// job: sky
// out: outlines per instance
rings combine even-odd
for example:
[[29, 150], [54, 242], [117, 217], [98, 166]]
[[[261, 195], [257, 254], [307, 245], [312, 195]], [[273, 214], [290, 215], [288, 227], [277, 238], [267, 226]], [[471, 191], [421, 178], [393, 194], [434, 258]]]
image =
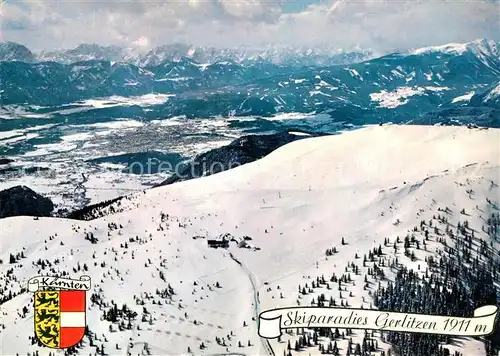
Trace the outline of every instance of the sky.
[[24, 0], [0, 0], [1, 40], [19, 42], [35, 51], [73, 48], [82, 43], [95, 43], [103, 45], [116, 45], [145, 50], [161, 45], [175, 42], [219, 47], [280, 45], [317, 47], [327, 46], [345, 49], [362, 48], [384, 51], [399, 50], [456, 42], [467, 42], [480, 38], [500, 40], [500, 0], [260, 0]]

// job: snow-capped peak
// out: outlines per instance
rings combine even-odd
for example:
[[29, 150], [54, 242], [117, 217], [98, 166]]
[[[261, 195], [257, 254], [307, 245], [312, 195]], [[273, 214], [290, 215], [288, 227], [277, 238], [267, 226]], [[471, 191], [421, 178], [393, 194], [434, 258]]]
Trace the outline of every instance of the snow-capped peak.
[[489, 54], [498, 55], [499, 53], [499, 48], [498, 43], [492, 40], [484, 39], [477, 39], [471, 42], [461, 43], [450, 43], [438, 46], [432, 46], [409, 50], [407, 54], [414, 55], [419, 55], [427, 53], [435, 52], [439, 52], [447, 54], [461, 55], [468, 51], [476, 52], [480, 52]]
[[462, 54], [467, 51], [467, 44], [465, 43], [450, 43], [445, 45], [437, 46], [433, 46], [420, 48], [412, 50], [409, 51], [409, 54], [415, 55], [426, 54], [424, 53], [435, 52], [439, 52], [453, 54]]

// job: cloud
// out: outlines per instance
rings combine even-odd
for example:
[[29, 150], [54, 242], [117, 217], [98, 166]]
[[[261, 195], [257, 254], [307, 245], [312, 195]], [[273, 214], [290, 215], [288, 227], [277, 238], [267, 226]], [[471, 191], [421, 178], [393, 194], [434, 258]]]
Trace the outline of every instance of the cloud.
[[167, 1], [135, 0], [80, 1], [74, 0], [8, 0], [1, 7], [3, 39], [23, 43], [35, 50], [74, 47], [81, 43], [149, 47], [175, 42], [184, 42], [196, 45], [228, 46], [278, 44], [311, 46], [328, 45], [347, 49], [355, 46], [385, 50], [401, 49], [453, 42], [463, 42], [481, 38], [499, 39], [499, 4], [495, 1], [468, 1], [424, 0], [420, 1], [380, 0], [319, 0], [315, 3], [310, 0], [304, 0], [303, 5], [297, 0], [171, 0]]
[[268, 2], [260, 0], [234, 1], [236, 0], [219, 0], [219, 3], [226, 14], [234, 17], [239, 20], [243, 21], [266, 22], [270, 21], [272, 22], [278, 20], [281, 13], [281, 8], [282, 4], [278, 1]]
[[133, 41], [133, 44], [139, 47], [148, 47], [149, 45], [149, 39], [147, 37], [143, 36], [142, 36]]

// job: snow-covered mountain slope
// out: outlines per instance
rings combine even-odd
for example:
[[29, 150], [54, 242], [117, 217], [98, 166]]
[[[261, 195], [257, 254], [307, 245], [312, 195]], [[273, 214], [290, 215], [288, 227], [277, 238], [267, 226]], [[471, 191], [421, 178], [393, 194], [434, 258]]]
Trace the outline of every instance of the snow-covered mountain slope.
[[445, 45], [424, 47], [408, 51], [408, 53], [417, 55], [420, 54], [432, 52], [436, 52], [446, 54], [463, 54], [468, 51], [474, 52], [478, 54], [485, 54], [489, 56], [500, 56], [500, 49], [497, 42], [492, 40], [484, 39], [479, 39], [466, 43], [450, 43]]
[[330, 47], [322, 48], [309, 48], [289, 46], [268, 46], [264, 48], [247, 48], [243, 47], [235, 48], [216, 48], [179, 44], [172, 44], [154, 48], [146, 54], [133, 63], [140, 66], [157, 66], [166, 61], [171, 61], [183, 57], [188, 57], [198, 62], [210, 64], [225, 60], [231, 60], [240, 63], [250, 64], [261, 61], [266, 61], [275, 65], [292, 66], [327, 66], [353, 63], [374, 58], [376, 54], [371, 50], [360, 50], [358, 49], [346, 50]]
[[461, 125], [472, 125], [492, 127], [499, 127], [500, 119], [500, 83], [497, 81], [490, 85], [474, 90], [453, 98], [451, 101], [445, 102], [436, 110], [426, 113], [410, 122], [417, 124], [426, 124]]
[[490, 68], [497, 73], [497, 76], [500, 75], [500, 69], [498, 65], [498, 60], [500, 57], [500, 45], [497, 41], [485, 39], [478, 39], [474, 41], [466, 43], [454, 43], [438, 46], [425, 47], [414, 50], [410, 50], [407, 54], [419, 56], [429, 54], [459, 56], [468, 56], [474, 58], [474, 60], [483, 65]]
[[35, 55], [25, 46], [14, 42], [6, 41], [8, 42], [0, 42], [0, 61], [11, 61], [32, 62], [36, 60]]
[[140, 55], [140, 53], [131, 48], [124, 48], [116, 46], [102, 46], [95, 44], [89, 44], [83, 43], [72, 49], [65, 50], [45, 51], [36, 54], [36, 60], [42, 62], [51, 61], [68, 64], [82, 61], [95, 60], [107, 60], [115, 62], [126, 62], [131, 63], [137, 61]]
[[471, 97], [470, 102], [470, 106], [483, 106], [500, 107], [500, 81], [495, 83], [488, 88], [484, 91], [476, 94]]
[[[290, 339], [292, 348], [299, 335], [286, 333], [280, 341], [259, 339], [255, 320], [260, 310], [283, 306], [308, 305], [322, 294], [339, 305], [370, 308], [376, 305], [373, 298], [378, 282], [369, 271], [383, 268], [388, 279], [396, 278], [390, 264], [411, 267], [420, 275], [427, 274], [429, 257], [437, 259], [447, 251], [442, 241], [454, 242], [447, 232], [466, 221], [476, 238], [482, 239], [497, 253], [500, 247], [499, 239], [487, 235], [485, 225], [497, 227], [500, 129], [468, 129], [463, 127], [399, 126], [371, 126], [337, 135], [299, 140], [282, 147], [261, 160], [210, 176], [145, 191], [107, 208], [109, 215], [87, 222], [50, 218], [17, 217], [0, 220], [0, 288], [2, 297], [0, 327], [1, 355], [39, 351], [43, 355], [50, 351], [31, 344], [29, 337], [33, 335], [32, 295], [23, 291], [29, 278], [38, 274], [68, 273], [73, 278], [84, 274], [92, 276], [93, 288], [88, 297], [87, 319], [90, 332], [78, 351], [83, 355], [100, 352], [103, 344], [105, 355], [141, 354], [168, 355], [194, 354], [282, 355]], [[469, 356], [485, 354], [481, 340], [462, 339], [448, 347]], [[319, 344], [329, 345], [329, 337], [320, 336], [301, 351], [290, 350], [293, 355], [320, 355]], [[207, 241], [228, 233], [235, 238], [226, 250], [207, 247]], [[372, 337], [379, 346], [371, 355], [379, 355], [390, 347], [376, 332]], [[338, 336], [334, 345], [345, 355], [349, 339]], [[353, 330], [353, 346], [362, 342], [364, 332]], [[384, 245], [383, 253], [374, 259], [370, 251]], [[113, 312], [112, 303], [116, 303], [118, 311]]]

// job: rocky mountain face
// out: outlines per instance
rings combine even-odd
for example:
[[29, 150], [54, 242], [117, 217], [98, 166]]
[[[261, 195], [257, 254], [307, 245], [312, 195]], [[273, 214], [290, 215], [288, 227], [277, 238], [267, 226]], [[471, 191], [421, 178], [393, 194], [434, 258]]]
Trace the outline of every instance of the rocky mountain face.
[[263, 60], [276, 64], [289, 66], [294, 65], [300, 66], [307, 65], [333, 65], [350, 63], [373, 58], [375, 53], [371, 50], [354, 50], [346, 51], [335, 48], [301, 48], [281, 46], [270, 46], [266, 48], [248, 48], [244, 47], [234, 48], [218, 48], [177, 43], [157, 47], [145, 52], [132, 48], [124, 48], [116, 46], [102, 46], [95, 44], [82, 44], [73, 49], [69, 49], [50, 51], [44, 51], [36, 54], [36, 61], [40, 62], [53, 61], [65, 64], [89, 60], [100, 60], [118, 62], [123, 62], [143, 67], [157, 66], [166, 61], [176, 61], [183, 57], [188, 58], [199, 63], [209, 64], [224, 60], [229, 60], [241, 63], [252, 63], [256, 61]]
[[500, 81], [498, 81], [482, 92], [475, 94], [471, 97], [469, 105], [475, 107], [488, 106], [486, 107], [499, 108], [500, 106]]
[[25, 186], [16, 186], [14, 187], [0, 191], [0, 218], [3, 218], [13, 216], [30, 216], [45, 217], [50, 215], [54, 208], [54, 206], [51, 200], [42, 196]]
[[0, 61], [11, 61], [30, 62], [34, 62], [36, 59], [35, 55], [25, 46], [17, 43], [11, 42], [0, 42]]
[[132, 49], [126, 49], [116, 46], [102, 46], [95, 44], [82, 44], [72, 49], [65, 50], [43, 51], [35, 55], [37, 62], [44, 62], [51, 61], [66, 64], [77, 62], [92, 60], [100, 60], [117, 62], [135, 60], [138, 55], [134, 53]]
[[157, 66], [166, 61], [174, 61], [184, 57], [189, 58], [197, 62], [208, 64], [226, 60], [230, 60], [238, 63], [247, 65], [261, 61], [269, 62], [277, 65], [288, 66], [326, 66], [344, 64], [357, 62], [375, 57], [373, 50], [360, 50], [344, 51], [333, 48], [319, 48], [273, 47], [255, 49], [249, 48], [233, 48], [219, 49], [211, 47], [199, 47], [180, 44], [172, 44], [158, 47], [150, 51], [138, 59], [134, 64], [141, 66]]

